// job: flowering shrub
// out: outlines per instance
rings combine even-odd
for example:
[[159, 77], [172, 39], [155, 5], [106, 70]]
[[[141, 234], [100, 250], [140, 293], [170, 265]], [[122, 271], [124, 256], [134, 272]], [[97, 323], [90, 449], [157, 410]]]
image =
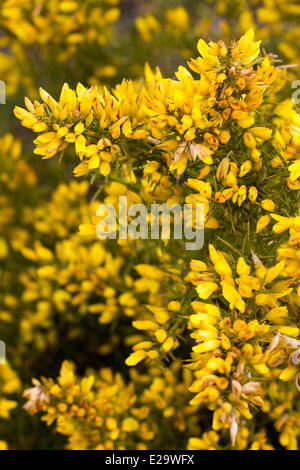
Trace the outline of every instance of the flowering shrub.
[[[213, 16], [225, 40], [198, 40], [199, 29], [210, 37], [210, 20], [197, 21], [197, 2], [191, 2], [190, 13], [180, 5], [160, 9], [156, 3], [133, 18], [131, 27], [117, 22], [120, 12], [118, 1], [5, 1], [0, 14], [1, 44], [6, 50], [0, 58], [0, 70], [7, 85], [9, 104], [16, 104], [13, 115], [23, 124], [16, 130], [16, 118], [0, 142], [0, 276], [0, 339], [5, 341], [8, 362], [0, 365], [0, 448], [111, 449], [298, 449], [300, 434], [300, 335], [299, 324], [300, 296], [300, 116], [292, 100], [289, 78], [297, 77], [297, 70], [284, 65], [297, 60], [297, 49], [287, 45], [300, 37], [290, 17], [299, 13], [295, 1], [280, 2], [279, 9], [248, 0], [233, 17], [229, 2], [200, 2], [208, 18]], [[120, 196], [126, 196], [129, 209], [138, 204], [150, 209], [154, 204], [203, 206], [204, 248], [186, 251], [184, 239], [121, 238]], [[117, 211], [116, 236], [98, 239], [99, 203], [109, 204]], [[171, 60], [160, 69], [157, 43]], [[23, 109], [17, 98], [24, 88], [28, 95]], [[197, 229], [197, 221], [192, 211], [191, 226]], [[123, 45], [119, 32], [127, 27], [125, 36]], [[230, 39], [229, 28], [236, 29], [236, 36]], [[175, 62], [189, 59], [176, 69]], [[146, 52], [150, 54], [142, 72]], [[262, 24], [267, 17], [270, 28]]]

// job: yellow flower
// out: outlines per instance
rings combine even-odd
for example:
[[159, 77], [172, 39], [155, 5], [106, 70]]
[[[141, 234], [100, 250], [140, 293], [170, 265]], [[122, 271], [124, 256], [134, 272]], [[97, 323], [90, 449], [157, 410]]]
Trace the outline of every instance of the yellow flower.
[[216, 283], [210, 282], [202, 282], [197, 286], [196, 290], [200, 298], [205, 300], [209, 298], [218, 288], [218, 286]]
[[270, 222], [271, 219], [270, 218], [267, 214], [266, 216], [262, 216], [258, 219], [256, 227], [256, 232], [254, 233], [258, 234], [259, 233], [266, 228], [266, 227]]
[[130, 432], [137, 431], [139, 428], [139, 424], [137, 420], [131, 417], [124, 419], [122, 423], [122, 430], [126, 432]]
[[293, 182], [297, 180], [300, 176], [300, 159], [288, 167], [289, 170], [291, 174], [290, 177]]
[[134, 352], [125, 360], [126, 365], [130, 366], [134, 366], [147, 357], [147, 353], [143, 350], [139, 350]]
[[243, 64], [249, 64], [259, 55], [260, 49], [260, 41], [254, 43], [254, 31], [251, 27], [240, 39], [239, 41], [234, 44], [232, 52], [232, 56], [237, 59]]
[[275, 204], [272, 200], [268, 199], [266, 199], [261, 202], [263, 208], [268, 211], [273, 212], [275, 209]]
[[238, 308], [237, 309], [242, 313], [246, 312], [245, 311], [245, 303], [242, 299], [241, 295], [238, 292], [233, 286], [229, 285], [225, 282], [222, 282], [222, 293], [224, 297], [229, 303], [230, 309]]

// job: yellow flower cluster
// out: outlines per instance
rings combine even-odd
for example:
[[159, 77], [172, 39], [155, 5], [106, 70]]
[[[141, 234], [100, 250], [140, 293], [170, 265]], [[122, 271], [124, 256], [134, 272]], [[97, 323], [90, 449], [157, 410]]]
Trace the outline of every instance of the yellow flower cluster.
[[[265, 122], [264, 115], [268, 107], [263, 101], [267, 90], [281, 73], [271, 65], [269, 57], [259, 60], [259, 42], [253, 42], [253, 30], [249, 30], [240, 40], [232, 43], [227, 50], [223, 42], [206, 44], [202, 39], [198, 42], [199, 57], [189, 63], [192, 70], [202, 76], [196, 80], [186, 68], [180, 67], [177, 73], [178, 80], [163, 79], [159, 71], [154, 75], [147, 66], [144, 86], [138, 89], [133, 82], [125, 80], [111, 92], [106, 90], [101, 95], [95, 87], [88, 89], [79, 84], [75, 92], [65, 83], [58, 102], [41, 88], [40, 93], [44, 103], [32, 102], [26, 98], [25, 102], [27, 110], [16, 107], [15, 114], [24, 126], [38, 133], [34, 152], [44, 158], [50, 158], [66, 149], [70, 143], [74, 144], [76, 153], [82, 162], [74, 169], [75, 176], [81, 176], [98, 167], [102, 176], [110, 175], [112, 166], [117, 172], [122, 165], [131, 176], [132, 165], [139, 165], [143, 155], [139, 155], [139, 161], [131, 160], [132, 148], [135, 140], [142, 141], [145, 153], [158, 154], [172, 172], [186, 176], [192, 176], [196, 169], [200, 170], [197, 179], [211, 179], [215, 176], [220, 185], [214, 194], [215, 201], [223, 203], [230, 199], [240, 206], [247, 197], [254, 203], [258, 193], [255, 184], [256, 174], [262, 167], [264, 162], [274, 170], [284, 165], [282, 161], [297, 157], [297, 136], [298, 114], [292, 109], [287, 116], [286, 109], [288, 103], [278, 106], [275, 111], [278, 117], [274, 122], [278, 128], [271, 143], [272, 129], [261, 125]], [[192, 188], [197, 190], [202, 197], [210, 198], [212, 194], [211, 183], [205, 184], [192, 178], [186, 182]], [[297, 161], [289, 166], [291, 174], [288, 184], [293, 190], [298, 188], [299, 166]], [[253, 185], [240, 184], [238, 178], [246, 178]], [[255, 111], [259, 106], [262, 110], [260, 119]], [[265, 155], [271, 151], [274, 155], [272, 160]], [[215, 167], [215, 174], [210, 175]], [[260, 64], [255, 67], [255, 61]]]
[[2, 41], [8, 41], [11, 36], [25, 44], [38, 44], [43, 54], [48, 50], [51, 42], [60, 47], [65, 47], [64, 52], [59, 55], [58, 59], [63, 61], [75, 52], [77, 46], [82, 43], [97, 42], [103, 45], [107, 40], [107, 28], [119, 18], [118, 0], [106, 0], [99, 2], [97, 6], [93, 1], [89, 0], [82, 3], [75, 0], [68, 0], [61, 2], [56, 0], [52, 0], [46, 3], [35, 0], [23, 0], [17, 4], [11, 0], [5, 0], [1, 10], [0, 24], [6, 31], [6, 37]]
[[297, 23], [300, 13], [300, 9], [297, 0], [277, 0], [273, 1], [265, 0], [258, 2], [254, 0], [242, 0], [235, 3], [235, 9], [230, 8], [230, 4], [221, 0], [213, 2], [216, 13], [222, 17], [223, 21], [222, 25], [223, 29], [229, 30], [231, 25], [243, 32], [251, 26], [255, 27], [260, 37], [265, 41], [273, 40], [277, 47], [277, 51], [287, 60], [292, 64], [297, 64], [299, 61], [299, 42], [300, 38], [299, 29]]
[[12, 96], [22, 85], [33, 94], [35, 90], [34, 75], [36, 69], [37, 53], [40, 61], [44, 61], [47, 67], [53, 65], [54, 60], [63, 63], [77, 56], [84, 56], [89, 49], [95, 46], [103, 50], [112, 36], [112, 26], [120, 17], [119, 0], [102, 0], [96, 2], [92, 0], [66, 0], [62, 1], [56, 0], [45, 1], [33, 0], [22, 0], [17, 2], [13, 0], [4, 0], [1, 5], [0, 20], [1, 39], [0, 46], [4, 50], [0, 54], [0, 63], [1, 77], [7, 84], [7, 93]]
[[[243, 450], [298, 449], [300, 438], [300, 331], [298, 319], [300, 308], [300, 116], [292, 100], [291, 82], [297, 77], [297, 69], [280, 64], [282, 55], [292, 66], [299, 58], [300, 31], [291, 20], [299, 14], [297, 1], [239, 0], [234, 2], [190, 1], [188, 9], [170, 2], [134, 5], [128, 17], [120, 15], [119, 0], [4, 1], [0, 13], [0, 75], [7, 83], [7, 95], [14, 95], [14, 114], [22, 125], [36, 134], [33, 153], [43, 158], [29, 157], [31, 142], [23, 148], [17, 135], [30, 136], [15, 120], [2, 119], [8, 132], [0, 137], [0, 339], [6, 342], [8, 363], [0, 366], [0, 449], [46, 447], [81, 449], [113, 450], [136, 449]], [[127, 239], [96, 239], [97, 207], [103, 202], [116, 208], [118, 232], [120, 224], [119, 198], [126, 195], [128, 207], [143, 203], [150, 211], [152, 204], [204, 206], [204, 246], [200, 251], [185, 251], [184, 239]], [[50, 428], [39, 428], [35, 413], [60, 436], [52, 437]], [[17, 93], [22, 85], [28, 97], [22, 109]], [[19, 416], [25, 429], [38, 429], [28, 433], [19, 429]], [[195, 230], [197, 221], [193, 212], [191, 222]], [[57, 156], [58, 167], [48, 160]], [[76, 180], [65, 181], [73, 171]], [[148, 212], [149, 227], [155, 217]], [[213, 40], [197, 40], [200, 34]], [[215, 39], [219, 29], [224, 40]]]
[[62, 364], [59, 377], [55, 380], [42, 378], [42, 382], [33, 378], [33, 387], [25, 391], [24, 395], [27, 399], [25, 407], [29, 413], [44, 412], [42, 419], [49, 425], [55, 423], [56, 431], [68, 437], [68, 445], [69, 449], [118, 450], [132, 449], [145, 450], [154, 441], [158, 446], [158, 422], [154, 415], [159, 415], [165, 418], [163, 426], [166, 432], [183, 433], [188, 426], [198, 429], [193, 416], [194, 410], [187, 406], [183, 409], [184, 397], [188, 394], [189, 374], [185, 374], [185, 381], [178, 384], [178, 364], [163, 377], [160, 371], [156, 369], [150, 370], [148, 376], [141, 376], [133, 373], [130, 383], [126, 384], [119, 373], [115, 374], [108, 368], [101, 369], [97, 374], [90, 373], [82, 378], [75, 375], [73, 365], [66, 361]]
[[63, 55], [58, 58], [65, 61], [67, 57], [74, 52], [74, 47], [77, 43], [96, 41], [102, 44], [107, 40], [105, 29], [119, 18], [118, 0], [106, 0], [96, 3], [91, 0], [86, 1], [82, 3], [75, 0], [67, 0], [60, 2], [57, 0], [51, 0], [46, 3], [35, 0], [23, 0], [17, 3], [12, 0], [4, 0], [1, 10], [0, 25], [4, 27], [7, 31], [7, 36], [11, 35], [15, 37], [24, 44], [39, 44], [41, 49], [49, 47], [49, 44], [53, 42], [58, 45], [67, 47]]
[[[75, 167], [74, 176], [90, 174], [98, 189], [94, 197], [116, 206], [119, 195], [127, 195], [130, 204], [155, 202], [204, 204], [205, 230], [210, 244], [201, 259], [191, 259], [188, 273], [187, 264], [177, 256], [174, 243], [163, 243], [156, 251], [151, 263], [139, 262], [128, 265], [122, 292], [116, 303], [115, 288], [122, 279], [118, 257], [112, 258], [99, 243], [93, 241], [97, 219], [89, 208], [92, 223], [80, 225], [81, 234], [90, 241], [87, 248], [76, 239], [65, 241], [56, 248], [57, 257], [68, 264], [63, 270], [48, 266], [38, 268], [47, 282], [53, 277], [60, 285], [59, 295], [65, 312], [67, 304], [80, 305], [79, 312], [100, 313], [99, 323], [112, 322], [116, 315], [134, 316], [132, 325], [140, 334], [126, 336], [125, 344], [134, 348], [125, 363], [132, 368], [145, 359], [145, 368], [173, 361], [184, 340], [190, 344], [191, 353], [185, 368], [193, 372], [194, 379], [189, 385], [189, 391], [195, 395], [190, 401], [191, 409], [205, 409], [211, 413], [212, 430], [199, 438], [191, 434], [187, 448], [218, 448], [220, 436], [225, 436], [233, 448], [272, 448], [263, 427], [255, 436], [248, 426], [259, 409], [275, 421], [267, 404], [275, 376], [284, 383], [296, 377], [296, 389], [300, 389], [298, 368], [299, 330], [295, 313], [299, 306], [299, 265], [298, 261], [299, 225], [298, 216], [288, 217], [281, 215], [298, 211], [294, 196], [299, 188], [299, 116], [288, 99], [272, 106], [285, 84], [286, 73], [272, 65], [272, 56], [260, 57], [260, 42], [256, 42], [251, 28], [238, 40], [233, 40], [227, 45], [222, 41], [206, 43], [202, 39], [198, 43], [199, 57], [190, 61], [189, 66], [196, 76], [181, 66], [176, 73], [176, 79], [164, 78], [158, 68], [155, 73], [146, 64], [143, 85], [125, 79], [111, 91], [78, 85], [75, 92], [65, 83], [58, 102], [40, 88], [42, 103], [25, 99], [27, 110], [17, 107], [14, 112], [22, 124], [37, 133], [35, 153], [47, 159], [67, 150], [72, 143], [81, 163]], [[104, 262], [105, 282], [114, 276], [114, 287], [101, 287], [99, 292], [106, 300], [92, 302], [103, 280], [98, 262]], [[80, 290], [76, 287], [82, 275], [82, 263], [95, 269], [90, 278], [86, 272]], [[120, 240], [116, 243], [130, 259], [132, 244]], [[137, 261], [148, 245], [141, 240], [135, 243]], [[287, 447], [294, 447], [295, 441], [281, 438]], [[219, 250], [216, 241], [227, 247], [227, 252]], [[280, 185], [286, 187], [286, 196], [281, 196]], [[272, 219], [277, 223], [270, 228]]]
[[[10, 398], [20, 392], [22, 385], [20, 380], [15, 372], [8, 363], [4, 364], [1, 364], [0, 369], [0, 427], [2, 426], [3, 420], [7, 420], [10, 419], [10, 412], [18, 406], [18, 401]], [[0, 439], [0, 450], [6, 450], [8, 447], [6, 442]]]
[[[292, 290], [289, 286], [294, 284], [295, 279], [278, 280], [278, 277], [286, 277], [285, 264], [283, 260], [268, 269], [256, 258], [255, 275], [251, 275], [251, 268], [241, 256], [235, 268], [238, 277], [234, 277], [232, 270], [224, 254], [210, 245], [209, 250], [211, 268], [201, 261], [191, 260], [191, 270], [185, 279], [194, 284], [199, 298], [211, 302], [193, 301], [192, 306], [195, 313], [189, 317], [189, 326], [193, 331], [190, 336], [198, 343], [193, 347], [192, 362], [188, 367], [195, 371], [196, 380], [189, 389], [197, 395], [192, 399], [191, 404], [205, 403], [214, 413], [212, 426], [214, 430], [229, 428], [233, 445], [236, 441], [238, 426], [242, 417], [249, 419], [253, 418], [248, 405], [264, 406], [264, 401], [262, 397], [264, 392], [260, 382], [254, 379], [257, 377], [269, 379], [273, 376], [269, 369], [289, 362], [286, 353], [290, 351], [292, 363], [297, 354], [299, 330], [297, 322], [288, 316], [288, 309], [285, 303], [281, 305], [278, 300], [290, 294]], [[280, 379], [289, 380], [298, 370], [293, 365], [281, 372]], [[218, 289], [222, 289], [222, 295], [218, 294]], [[212, 301], [217, 298], [217, 304]]]

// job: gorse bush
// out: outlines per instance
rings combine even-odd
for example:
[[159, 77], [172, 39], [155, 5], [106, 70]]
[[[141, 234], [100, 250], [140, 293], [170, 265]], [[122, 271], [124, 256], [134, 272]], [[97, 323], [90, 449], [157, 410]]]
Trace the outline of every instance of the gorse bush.
[[[299, 325], [300, 297], [300, 116], [292, 100], [291, 82], [297, 77], [297, 49], [293, 47], [300, 35], [291, 18], [300, 13], [296, 2], [281, 2], [277, 9], [267, 1], [258, 7], [256, 2], [189, 2], [190, 14], [184, 6], [168, 2], [164, 10], [155, 1], [150, 7], [119, 5], [114, 1], [15, 2], [6, 0], [0, 14], [1, 41], [6, 50], [0, 61], [0, 70], [7, 83], [8, 107], [14, 105], [25, 89], [25, 108], [16, 105], [11, 123], [10, 132], [1, 136], [0, 213], [0, 337], [6, 344], [7, 363], [0, 366], [0, 444], [1, 448], [108, 449], [297, 449], [300, 436], [300, 332]], [[126, 195], [129, 213], [126, 223], [133, 223], [130, 208], [143, 203], [150, 225], [155, 217], [149, 212], [154, 203], [192, 207], [190, 226], [197, 229], [196, 208], [201, 203], [204, 219], [204, 247], [187, 251], [185, 239], [119, 236], [122, 224], [119, 200]], [[99, 203], [110, 204], [117, 212], [116, 234], [100, 241], [97, 228], [103, 217], [98, 211]], [[195, 39], [202, 34], [206, 38], [221, 32], [223, 40]], [[207, 15], [197, 20], [199, 3]], [[211, 31], [209, 17], [214, 18], [218, 30]], [[187, 58], [185, 65], [174, 65]], [[231, 37], [230, 27], [238, 34]], [[21, 140], [28, 142], [23, 150]]]

